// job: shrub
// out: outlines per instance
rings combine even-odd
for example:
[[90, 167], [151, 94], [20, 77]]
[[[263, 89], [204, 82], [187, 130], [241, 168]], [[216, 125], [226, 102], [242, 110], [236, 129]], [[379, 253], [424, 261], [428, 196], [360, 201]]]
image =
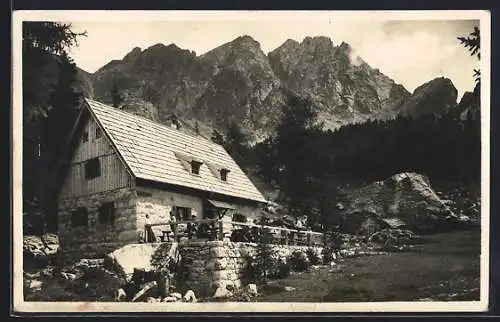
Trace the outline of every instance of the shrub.
[[326, 264], [327, 264], [333, 261], [333, 257], [332, 253], [334, 252], [334, 248], [330, 246], [325, 246], [322, 250], [323, 263]]
[[255, 282], [258, 280], [258, 273], [256, 268], [254, 264], [254, 258], [250, 256], [246, 256], [245, 259], [245, 263], [246, 263], [243, 269], [242, 276], [242, 283], [247, 284]]
[[290, 259], [291, 268], [295, 271], [299, 272], [302, 271], [308, 270], [310, 265], [310, 261], [308, 260], [307, 256], [304, 252], [298, 251], [296, 251], [291, 254]]
[[277, 278], [285, 278], [289, 276], [290, 276], [291, 269], [291, 265], [287, 262], [280, 262], [276, 271], [275, 276]]
[[275, 253], [270, 243], [270, 235], [268, 232], [264, 231], [261, 235], [258, 243], [255, 258], [252, 263], [254, 270], [254, 276], [256, 280], [265, 280], [272, 275], [273, 270], [275, 270], [277, 266], [277, 262], [275, 257]]
[[332, 232], [328, 234], [327, 240], [327, 244], [334, 250], [339, 250], [343, 242], [342, 234], [338, 232]]
[[314, 249], [312, 248], [308, 248], [306, 251], [307, 258], [308, 258], [311, 265], [316, 265], [320, 263], [320, 259], [318, 255]]

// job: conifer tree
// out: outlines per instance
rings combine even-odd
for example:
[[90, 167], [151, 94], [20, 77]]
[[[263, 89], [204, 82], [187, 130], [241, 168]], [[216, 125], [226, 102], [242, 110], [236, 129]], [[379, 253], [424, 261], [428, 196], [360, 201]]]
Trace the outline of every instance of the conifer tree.
[[[60, 146], [60, 140], [48, 143], [46, 130], [49, 117], [59, 114], [67, 114], [62, 108], [61, 102], [65, 101], [64, 97], [68, 94], [68, 101], [72, 100], [69, 83], [73, 77], [74, 66], [67, 62], [66, 48], [78, 45], [77, 38], [87, 34], [73, 32], [71, 24], [66, 24], [55, 22], [23, 22], [22, 29], [22, 37], [23, 117], [23, 209], [28, 215], [43, 208], [44, 201], [42, 192], [47, 190], [47, 180], [39, 174], [50, 174], [55, 158], [51, 155], [57, 152]], [[64, 129], [66, 121], [65, 117], [53, 130]], [[70, 109], [72, 102], [64, 106]], [[60, 59], [60, 63], [54, 63]], [[58, 92], [53, 94], [53, 90]]]
[[238, 164], [244, 164], [245, 156], [248, 150], [246, 145], [248, 140], [246, 136], [236, 122], [232, 121], [229, 126], [229, 127], [226, 139], [224, 143], [224, 146], [228, 152], [235, 160]]
[[211, 141], [215, 143], [220, 145], [224, 145], [224, 139], [222, 135], [215, 129], [213, 129], [211, 139]]
[[122, 95], [118, 89], [116, 85], [115, 85], [111, 88], [110, 93], [113, 107], [118, 108], [120, 108], [121, 105], [124, 100], [123, 96]]
[[[478, 59], [480, 59], [480, 31], [479, 29], [476, 25], [472, 33], [470, 33], [469, 37], [457, 37], [461, 44], [463, 44], [470, 52], [471, 56], [477, 56]], [[479, 83], [480, 81], [480, 70], [478, 69], [474, 69], [474, 77], [476, 82]]]
[[197, 119], [195, 122], [195, 131], [196, 135], [199, 135], [200, 133], [198, 121]]
[[[256, 279], [260, 281], [266, 281], [270, 277], [273, 267], [276, 263], [273, 262], [273, 252], [271, 244], [271, 238], [270, 233], [267, 228], [262, 227], [257, 246], [254, 265], [255, 271]], [[261, 220], [263, 227], [267, 222], [266, 217], [263, 216]]]

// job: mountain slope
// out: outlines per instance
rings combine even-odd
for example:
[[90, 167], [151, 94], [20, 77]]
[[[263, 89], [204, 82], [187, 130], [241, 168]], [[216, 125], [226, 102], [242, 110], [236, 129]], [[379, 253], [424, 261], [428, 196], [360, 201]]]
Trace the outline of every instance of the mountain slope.
[[457, 90], [449, 78], [440, 77], [432, 80], [418, 87], [404, 105], [400, 108], [399, 113], [404, 116], [409, 116], [416, 117], [425, 114], [431, 113], [438, 116], [446, 114], [449, 111], [456, 106], [457, 96]]
[[86, 77], [92, 84], [92, 90], [86, 89], [95, 99], [111, 104], [110, 90], [115, 85], [124, 97], [124, 109], [164, 123], [174, 116], [193, 126], [197, 120], [204, 133], [213, 128], [225, 133], [231, 122], [237, 122], [253, 141], [259, 141], [273, 133], [281, 117], [281, 107], [285, 102], [286, 95], [293, 93], [310, 98], [318, 112], [318, 122], [322, 123], [325, 129], [335, 129], [343, 125], [362, 122], [371, 119], [382, 119], [393, 118], [400, 114], [414, 116], [429, 112], [440, 114], [456, 105], [456, 90], [449, 80], [437, 79], [421, 86], [412, 95], [403, 87], [353, 54], [353, 50], [346, 42], [336, 46], [328, 37], [307, 37], [301, 42], [287, 40], [280, 46], [266, 55], [258, 42], [248, 36], [241, 36], [200, 56], [191, 51], [172, 45], [157, 44], [146, 49], [135, 48], [121, 60], [113, 60], [91, 75], [81, 73], [84, 86]]
[[375, 117], [380, 111], [396, 109], [410, 94], [404, 88], [377, 70], [372, 68], [359, 57], [353, 57], [352, 47], [343, 42], [337, 47], [328, 37], [306, 37], [301, 44], [292, 40], [288, 40], [281, 46], [269, 53], [269, 59], [275, 71], [287, 86], [294, 91], [310, 97], [317, 106], [327, 128], [335, 128], [340, 125], [363, 121], [371, 117]]

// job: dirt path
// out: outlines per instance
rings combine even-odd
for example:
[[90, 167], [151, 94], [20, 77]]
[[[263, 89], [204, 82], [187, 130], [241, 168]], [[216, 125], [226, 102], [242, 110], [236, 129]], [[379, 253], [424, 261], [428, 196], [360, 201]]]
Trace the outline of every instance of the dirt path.
[[[261, 294], [256, 301], [297, 302], [319, 302], [332, 301], [336, 302], [379, 301], [454, 300], [479, 300], [480, 236], [479, 231], [461, 231], [457, 232], [438, 234], [426, 236], [428, 242], [421, 251], [394, 253], [383, 255], [347, 259], [340, 261], [334, 266], [327, 267], [323, 266], [303, 273], [293, 273], [290, 277], [280, 280], [273, 280], [269, 285], [261, 285]], [[283, 286], [290, 286], [296, 288], [291, 291], [283, 291]]]

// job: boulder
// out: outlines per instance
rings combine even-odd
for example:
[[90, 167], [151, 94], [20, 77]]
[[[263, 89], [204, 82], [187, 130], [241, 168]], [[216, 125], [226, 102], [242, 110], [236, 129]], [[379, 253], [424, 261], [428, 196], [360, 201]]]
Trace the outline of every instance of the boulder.
[[49, 277], [49, 278], [53, 277], [55, 269], [52, 265], [41, 270], [40, 273], [42, 276]]
[[213, 298], [219, 299], [232, 297], [233, 295], [233, 293], [229, 291], [226, 287], [218, 287], [215, 292], [213, 296]]
[[163, 298], [162, 302], [177, 302], [178, 300], [177, 298], [172, 296], [168, 296], [168, 297]]
[[126, 299], [127, 297], [127, 295], [124, 289], [121, 288], [116, 291], [116, 293], [115, 300], [118, 301], [122, 301]]
[[43, 286], [43, 282], [39, 280], [31, 280], [29, 284], [29, 288], [33, 291], [37, 291], [41, 290], [42, 286]]
[[183, 298], [185, 302], [189, 302], [193, 303], [197, 302], [197, 299], [195, 295], [194, 291], [190, 290], [188, 290], [184, 296]]
[[76, 274], [64, 272], [61, 272], [61, 276], [65, 279], [70, 280], [75, 280], [77, 276], [76, 275]]
[[246, 292], [250, 295], [252, 296], [256, 296], [258, 295], [257, 286], [256, 284], [248, 284], [246, 288]]
[[[114, 270], [123, 277], [130, 281], [133, 275], [135, 269], [146, 271], [153, 271], [153, 263], [158, 260], [158, 251], [164, 253], [166, 258], [171, 258], [175, 261], [181, 260], [180, 259], [177, 242], [170, 244], [132, 244], [126, 245], [109, 253], [103, 261], [104, 267]], [[169, 247], [165, 250], [163, 248], [165, 247]]]
[[59, 243], [58, 236], [54, 234], [45, 234], [41, 236], [31, 235], [27, 235], [23, 237], [23, 252], [36, 258], [48, 256], [56, 254], [59, 248]]
[[23, 265], [24, 269], [40, 269], [49, 265], [52, 265], [57, 259], [57, 255], [59, 247], [59, 244], [57, 240], [57, 235], [51, 234], [46, 234], [42, 236], [34, 235], [29, 235], [23, 236]]
[[182, 299], [182, 294], [177, 292], [176, 292], [169, 294], [169, 296], [174, 297], [177, 299], [180, 299], [178, 300]]
[[[408, 229], [422, 232], [431, 231], [444, 223], [453, 224], [459, 222], [458, 216], [453, 213], [446, 201], [442, 199], [431, 187], [429, 179], [423, 175], [416, 173], [406, 172], [394, 175], [382, 181], [375, 182], [352, 192], [349, 197], [349, 202], [342, 214], [343, 219], [342, 230], [349, 233], [361, 233], [365, 232], [369, 234], [381, 229], [392, 228], [400, 228], [403, 223]], [[394, 222], [398, 227], [391, 227]]]
[[151, 258], [158, 246], [154, 244], [129, 244], [118, 249], [108, 254], [104, 261], [105, 267], [112, 269], [130, 281], [134, 272], [134, 269], [138, 269], [146, 271], [152, 270], [151, 263]]

